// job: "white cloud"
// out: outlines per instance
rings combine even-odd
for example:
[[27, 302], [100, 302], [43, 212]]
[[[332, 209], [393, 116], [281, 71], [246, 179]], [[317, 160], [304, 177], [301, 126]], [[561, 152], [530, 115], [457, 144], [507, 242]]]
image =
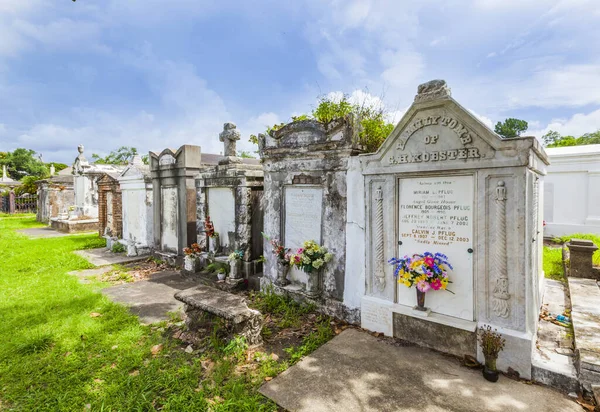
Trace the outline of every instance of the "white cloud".
[[529, 130], [527, 133], [535, 136], [540, 137], [552, 130], [564, 135], [570, 135], [578, 137], [586, 133], [594, 132], [600, 129], [600, 109], [599, 109], [586, 114], [582, 113], [578, 113], [567, 119], [554, 119], [546, 126], [540, 129]]
[[434, 47], [439, 46], [444, 44], [447, 42], [447, 38], [446, 36], [442, 36], [434, 39], [428, 44], [432, 47]]

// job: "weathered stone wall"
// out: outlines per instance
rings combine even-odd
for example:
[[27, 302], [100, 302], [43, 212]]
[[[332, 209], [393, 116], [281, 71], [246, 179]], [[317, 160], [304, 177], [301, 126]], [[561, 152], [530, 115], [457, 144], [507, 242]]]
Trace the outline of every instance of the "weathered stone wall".
[[38, 222], [48, 223], [51, 218], [57, 218], [59, 214], [68, 212], [68, 208], [74, 204], [74, 195], [73, 180], [72, 176], [61, 176], [56, 178], [46, 179], [35, 183], [38, 185], [38, 205], [36, 218]]
[[[264, 169], [264, 225], [265, 233], [272, 238], [279, 239], [285, 244], [285, 188], [322, 188], [321, 244], [329, 249], [334, 257], [324, 268], [321, 281], [322, 299], [332, 298], [341, 302], [344, 292], [346, 252], [347, 175], [350, 157], [359, 153], [352, 116], [340, 121], [325, 125], [315, 121], [303, 121], [291, 123], [270, 135], [260, 135], [259, 147]], [[273, 249], [266, 239], [264, 245], [267, 261], [264, 267], [264, 280], [274, 282], [277, 277], [277, 262], [271, 253]]]
[[132, 242], [138, 249], [149, 250], [154, 241], [153, 230], [153, 193], [149, 167], [134, 159], [133, 164], [127, 167], [124, 171], [118, 178], [121, 189], [122, 206], [123, 214], [123, 239], [127, 242]]

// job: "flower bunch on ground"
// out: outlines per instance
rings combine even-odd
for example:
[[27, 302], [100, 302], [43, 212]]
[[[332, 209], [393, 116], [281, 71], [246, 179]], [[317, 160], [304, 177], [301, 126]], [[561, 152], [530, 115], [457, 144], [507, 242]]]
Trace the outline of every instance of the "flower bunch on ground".
[[310, 273], [314, 270], [318, 270], [324, 265], [332, 259], [333, 255], [327, 251], [327, 248], [320, 246], [315, 241], [311, 240], [303, 242], [303, 247], [297, 250], [296, 254], [290, 254], [289, 259], [291, 265], [296, 266], [305, 272]]
[[287, 248], [276, 239], [271, 239], [270, 237], [263, 233], [263, 237], [269, 241], [272, 247], [272, 252], [277, 258], [279, 262], [285, 265], [289, 265], [290, 250], [291, 249]]
[[184, 248], [183, 251], [186, 256], [199, 256], [202, 251], [202, 249], [198, 243], [194, 243], [188, 248]]
[[448, 258], [444, 254], [438, 253], [433, 254], [429, 252], [421, 254], [415, 254], [411, 256], [405, 256], [402, 258], [393, 258], [389, 260], [389, 263], [396, 266], [394, 274], [398, 282], [408, 287], [416, 286], [419, 291], [424, 292], [431, 290], [447, 290], [448, 283], [451, 283], [449, 279], [448, 271], [453, 269], [452, 265], [448, 262]]

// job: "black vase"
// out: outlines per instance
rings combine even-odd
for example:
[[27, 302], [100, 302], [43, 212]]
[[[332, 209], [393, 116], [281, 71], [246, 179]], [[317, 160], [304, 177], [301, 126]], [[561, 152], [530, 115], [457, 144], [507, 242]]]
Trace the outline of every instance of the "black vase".
[[493, 382], [497, 382], [499, 378], [499, 371], [490, 369], [486, 366], [484, 366], [484, 368], [482, 372], [484, 378], [488, 381]]

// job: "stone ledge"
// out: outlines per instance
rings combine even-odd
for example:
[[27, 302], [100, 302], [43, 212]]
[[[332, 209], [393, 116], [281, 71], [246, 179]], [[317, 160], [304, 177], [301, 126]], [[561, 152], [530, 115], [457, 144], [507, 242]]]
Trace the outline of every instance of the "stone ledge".
[[579, 379], [585, 390], [591, 391], [591, 384], [600, 384], [600, 289], [597, 282], [594, 279], [574, 278], [569, 277], [568, 280], [572, 306], [572, 310], [571, 314], [575, 340], [575, 345], [577, 360], [577, 367], [579, 374]]

